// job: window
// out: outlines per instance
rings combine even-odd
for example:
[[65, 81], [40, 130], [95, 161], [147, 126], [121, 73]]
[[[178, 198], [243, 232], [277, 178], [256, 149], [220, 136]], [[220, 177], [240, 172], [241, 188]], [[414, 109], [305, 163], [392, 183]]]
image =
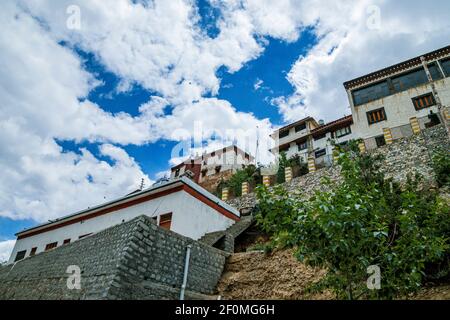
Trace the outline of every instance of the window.
[[279, 132], [279, 137], [280, 139], [288, 136], [289, 134], [289, 130], [284, 130]]
[[335, 133], [334, 133], [336, 138], [337, 138], [351, 134], [351, 130], [350, 126], [349, 126], [342, 128], [335, 131]]
[[307, 149], [308, 147], [307, 141], [302, 142], [297, 144], [298, 145], [298, 149], [299, 151]]
[[85, 234], [78, 237], [80, 238], [77, 239], [82, 239], [87, 237], [93, 234], [91, 233], [87, 233], [89, 234]]
[[203, 177], [205, 177], [207, 172], [207, 170], [205, 169], [201, 171], [202, 178]]
[[250, 155], [246, 153], [245, 154], [245, 158], [246, 160], [250, 160]]
[[30, 256], [34, 256], [36, 254], [37, 248], [38, 247], [33, 247], [30, 252]]
[[326, 155], [326, 149], [322, 149], [315, 152], [315, 158], [318, 158], [322, 156]]
[[352, 93], [354, 104], [355, 106], [364, 104], [381, 98], [387, 96], [391, 94], [387, 81], [384, 81], [371, 85], [367, 87], [356, 90]]
[[220, 173], [221, 169], [221, 166], [216, 166], [215, 168], [215, 172], [216, 174]]
[[424, 109], [432, 106], [436, 104], [434, 97], [432, 93], [430, 93], [417, 97], [413, 98], [412, 100], [414, 104], [415, 109], [418, 110]]
[[324, 134], [321, 134], [317, 136], [314, 137], [315, 142], [316, 141], [322, 139], [326, 137], [326, 133], [322, 133]]
[[47, 244], [45, 248], [45, 252], [46, 251], [53, 249], [57, 247], [57, 242], [52, 242], [54, 243]]
[[63, 241], [63, 245], [70, 244], [71, 240], [72, 239], [66, 239]]
[[450, 58], [448, 58], [445, 60], [440, 61], [441, 66], [444, 71], [446, 77], [449, 77], [450, 75]]
[[295, 132], [299, 132], [306, 129], [306, 123], [301, 123], [303, 124], [300, 124], [296, 126], [295, 127]]
[[16, 258], [15, 258], [14, 262], [16, 262], [25, 258], [26, 252], [26, 250], [22, 251], [20, 251], [16, 254]]
[[394, 91], [395, 92], [400, 92], [417, 86], [428, 82], [428, 78], [427, 77], [424, 68], [420, 68], [413, 71], [400, 75], [396, 77], [392, 78], [392, 83]]
[[378, 148], [379, 147], [384, 146], [386, 144], [385, 140], [384, 135], [379, 136], [375, 137], [375, 140]]
[[175, 173], [175, 177], [178, 177], [180, 173], [180, 168], [179, 168], [177, 169], [176, 169]]
[[387, 119], [386, 116], [384, 109], [385, 108], [382, 108], [367, 112], [368, 123], [371, 124], [372, 124], [383, 121]]
[[279, 146], [279, 152], [284, 152], [288, 151], [290, 146], [288, 144], [286, 145]]
[[429, 70], [433, 81], [437, 80], [442, 79], [443, 76], [442, 76], [441, 72], [436, 64], [437, 63], [432, 63], [428, 65], [428, 68]]
[[211, 157], [214, 157], [216, 154], [216, 152], [212, 152], [211, 155]]
[[165, 229], [170, 230], [171, 226], [172, 217], [172, 213], [167, 213], [169, 214], [164, 214], [160, 216], [160, 219], [159, 226]]

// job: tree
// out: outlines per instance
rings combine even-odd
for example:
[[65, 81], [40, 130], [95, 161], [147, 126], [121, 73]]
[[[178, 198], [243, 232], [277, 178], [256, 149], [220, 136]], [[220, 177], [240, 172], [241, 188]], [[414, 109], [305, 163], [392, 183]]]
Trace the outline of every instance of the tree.
[[[338, 298], [356, 299], [361, 298], [393, 298], [397, 295], [414, 291], [421, 286], [427, 267], [432, 263], [438, 263], [449, 257], [448, 227], [450, 219], [448, 205], [438, 198], [436, 193], [423, 187], [420, 177], [410, 177], [403, 187], [390, 179], [386, 179], [380, 168], [381, 159], [367, 154], [360, 155], [355, 144], [351, 144], [346, 152], [340, 154], [338, 162], [341, 166], [342, 182], [338, 183], [325, 180], [323, 182], [331, 187], [329, 192], [317, 192], [309, 199], [300, 194], [290, 194], [280, 186], [275, 186], [271, 192], [263, 186], [257, 187], [257, 195], [259, 202], [257, 220], [262, 229], [272, 235], [273, 245], [295, 247], [296, 257], [302, 262], [327, 269], [327, 275], [311, 289], [316, 290], [327, 288], [333, 289]], [[381, 290], [370, 290], [366, 283], [368, 276], [367, 271], [369, 266], [378, 266], [381, 271]]]

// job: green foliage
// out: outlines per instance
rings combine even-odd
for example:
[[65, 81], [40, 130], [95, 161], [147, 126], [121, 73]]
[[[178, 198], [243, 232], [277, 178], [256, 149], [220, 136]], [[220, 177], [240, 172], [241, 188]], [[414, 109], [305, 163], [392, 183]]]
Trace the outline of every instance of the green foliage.
[[308, 173], [308, 168], [307, 164], [303, 162], [301, 157], [297, 154], [288, 159], [286, 154], [285, 152], [281, 152], [278, 159], [278, 170], [276, 176], [276, 182], [279, 183], [284, 183], [285, 181], [285, 168], [288, 167], [292, 167], [294, 171], [298, 171], [296, 176], [300, 176], [305, 174]]
[[231, 193], [235, 196], [239, 197], [242, 193], [242, 182], [248, 182], [253, 185], [262, 183], [262, 178], [260, 172], [260, 167], [256, 167], [255, 165], [248, 165], [242, 169], [238, 170], [232, 175], [228, 181], [222, 181], [219, 186], [221, 189], [225, 186], [230, 188]]
[[[439, 199], [434, 192], [422, 188], [420, 177], [409, 177], [404, 186], [384, 177], [379, 169], [381, 157], [375, 158], [367, 154], [360, 155], [355, 142], [349, 145], [339, 157], [343, 181], [339, 184], [323, 181], [331, 187], [330, 192], [316, 192], [314, 196], [308, 199], [300, 194], [288, 194], [281, 186], [276, 186], [270, 191], [263, 186], [257, 188], [259, 207], [256, 217], [261, 228], [272, 235], [273, 243], [279, 246], [296, 247], [296, 255], [299, 260], [313, 266], [319, 266], [328, 270], [324, 279], [314, 286], [315, 291], [325, 288], [333, 289], [338, 298], [356, 299], [361, 298], [393, 298], [397, 295], [414, 291], [421, 286], [429, 266], [448, 261], [450, 220], [448, 205]], [[368, 276], [366, 268], [371, 265], [378, 265], [381, 270], [381, 290], [368, 290], [366, 282]]]
[[440, 152], [436, 152], [433, 156], [433, 164], [434, 170], [436, 174], [436, 179], [440, 187], [441, 186], [450, 186], [450, 155], [448, 152], [442, 151], [438, 151]]

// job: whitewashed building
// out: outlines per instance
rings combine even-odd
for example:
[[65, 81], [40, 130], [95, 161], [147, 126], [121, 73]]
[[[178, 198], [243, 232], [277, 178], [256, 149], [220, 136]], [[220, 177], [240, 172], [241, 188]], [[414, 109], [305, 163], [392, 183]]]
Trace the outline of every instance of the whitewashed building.
[[130, 220], [141, 215], [146, 215], [153, 218], [159, 226], [196, 240], [200, 238], [207, 233], [225, 230], [236, 222], [240, 220], [239, 212], [199, 186], [188, 178], [184, 177], [163, 183], [141, 191], [137, 191], [124, 197], [76, 213], [17, 233], [17, 240], [9, 261], [11, 263], [22, 259], [78, 240], [110, 227]]
[[275, 141], [274, 146], [271, 151], [274, 155], [278, 155], [282, 152], [286, 153], [287, 158], [290, 158], [297, 154], [303, 159], [306, 164], [308, 155], [314, 148], [311, 133], [314, 129], [320, 126], [318, 122], [313, 117], [308, 117], [282, 127], [272, 133], [271, 138]]
[[416, 118], [419, 125], [422, 129], [440, 122], [444, 118], [439, 116], [436, 93], [443, 106], [450, 106], [450, 46], [443, 48], [423, 55], [428, 70], [433, 79], [429, 80], [420, 56], [357, 78], [344, 83], [352, 112], [356, 136], [363, 139], [367, 149], [372, 149], [385, 144], [385, 132], [389, 133], [388, 138], [393, 140], [413, 134], [411, 122]]
[[275, 141], [275, 147], [271, 149], [271, 152], [278, 156], [281, 152], [285, 152], [288, 159], [298, 154], [304, 163], [308, 163], [308, 157], [313, 157], [315, 162], [316, 167], [328, 166], [332, 164], [333, 154], [333, 144], [342, 144], [346, 143], [350, 140], [355, 139], [352, 116], [351, 115], [330, 122], [325, 124], [322, 120], [318, 122], [314, 119], [310, 117], [303, 119], [283, 127], [274, 132], [271, 136]]
[[254, 163], [255, 158], [238, 147], [233, 145], [189, 159], [171, 168], [171, 180], [181, 176], [189, 170], [192, 174], [192, 179], [197, 183], [201, 184], [212, 178], [225, 172], [232, 173], [236, 172], [237, 170]]

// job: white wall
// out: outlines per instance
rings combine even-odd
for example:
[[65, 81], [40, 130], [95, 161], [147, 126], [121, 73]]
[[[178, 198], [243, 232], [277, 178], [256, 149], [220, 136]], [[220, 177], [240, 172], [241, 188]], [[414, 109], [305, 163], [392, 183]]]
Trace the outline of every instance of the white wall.
[[[333, 151], [331, 132], [328, 132], [324, 138], [317, 140], [312, 139], [312, 150], [316, 151], [326, 148], [326, 155], [332, 155]], [[307, 164], [308, 154], [308, 149], [306, 149], [299, 151], [297, 144], [293, 142], [291, 143], [286, 155], [288, 159], [298, 153], [304, 160]], [[354, 132], [355, 128], [354, 125], [350, 125], [352, 133], [338, 138], [334, 138], [334, 140], [337, 144], [345, 142], [357, 138]]]
[[[351, 98], [351, 94], [348, 90], [352, 111], [354, 124], [355, 124], [356, 135], [361, 138], [365, 139], [383, 134], [383, 128], [391, 128], [403, 125], [408, 124], [411, 117], [416, 117], [418, 118], [427, 116], [431, 110], [437, 114], [437, 106], [432, 107], [419, 110], [415, 110], [412, 100], [412, 98], [432, 92], [431, 84], [425, 84], [414, 88], [389, 96], [355, 107]], [[450, 78], [445, 78], [434, 82], [443, 106], [450, 106]], [[387, 120], [369, 125], [366, 114], [369, 111], [381, 108], [384, 107]]]
[[13, 262], [16, 256], [17, 252], [27, 250], [26, 256], [29, 256], [32, 247], [37, 247], [37, 253], [44, 251], [46, 245], [54, 242], [58, 242], [58, 246], [62, 245], [64, 240], [70, 238], [72, 242], [78, 240], [79, 236], [91, 233], [95, 233], [115, 225], [132, 219], [143, 214], [152, 217], [167, 213], [172, 212], [172, 219], [171, 230], [180, 234], [196, 240], [205, 234], [211, 232], [225, 230], [235, 222], [228, 218], [184, 191], [179, 191], [174, 193], [129, 207], [100, 216], [60, 228], [19, 240], [16, 243], [10, 258], [9, 263]]

